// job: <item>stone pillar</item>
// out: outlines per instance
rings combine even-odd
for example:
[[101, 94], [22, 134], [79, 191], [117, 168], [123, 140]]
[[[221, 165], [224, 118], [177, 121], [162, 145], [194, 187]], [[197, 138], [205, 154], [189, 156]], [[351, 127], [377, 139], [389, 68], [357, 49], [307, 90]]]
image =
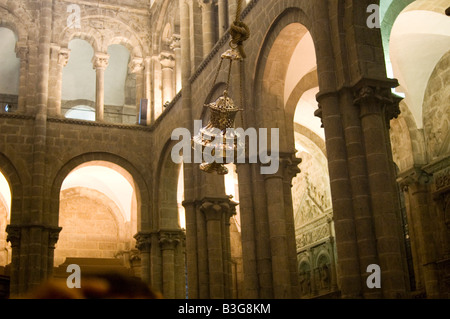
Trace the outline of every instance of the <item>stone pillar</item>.
[[[379, 264], [377, 253], [376, 238], [374, 231], [370, 196], [370, 192], [367, 171], [367, 167], [361, 120], [359, 112], [355, 112], [354, 97], [352, 90], [343, 90], [340, 95], [342, 114], [346, 114], [342, 117], [343, 130], [346, 143], [346, 148], [348, 164], [348, 170], [354, 213], [355, 228], [357, 239], [358, 252], [360, 263], [360, 272], [363, 279], [366, 275], [368, 266], [374, 264]], [[362, 294], [364, 298], [381, 298], [381, 291], [376, 289], [370, 289], [363, 281], [362, 288]]]
[[26, 44], [21, 44], [17, 43], [16, 48], [16, 54], [20, 61], [20, 70], [19, 87], [18, 110], [19, 113], [24, 113], [26, 110], [27, 83], [28, 63], [28, 56], [29, 50]]
[[347, 160], [345, 136], [340, 109], [338, 93], [324, 93], [317, 96], [319, 102], [320, 108], [316, 114], [322, 118], [326, 139], [327, 153], [331, 193], [333, 194], [332, 199], [334, 221], [336, 236], [336, 247], [339, 258], [337, 263], [338, 283], [343, 298], [360, 298], [362, 289], [362, 280], [360, 271], [361, 267], [358, 254], [357, 237], [355, 229], [354, 212], [351, 185], [349, 178], [349, 171]]
[[52, 228], [48, 228], [48, 242], [47, 273], [47, 277], [49, 277], [52, 275], [54, 266], [54, 254], [55, 246], [58, 241], [60, 232], [61, 232], [62, 228], [60, 227], [56, 227]]
[[145, 80], [145, 76], [143, 72], [145, 67], [144, 63], [144, 59], [139, 57], [134, 57], [130, 62], [128, 68], [129, 66], [129, 73], [135, 74], [136, 78], [136, 117], [137, 123], [139, 122], [140, 104], [141, 99], [144, 97]]
[[104, 87], [105, 83], [104, 76], [105, 71], [108, 65], [109, 58], [108, 54], [104, 53], [96, 52], [93, 58], [93, 67], [96, 71], [96, 121], [104, 121]]
[[182, 69], [181, 65], [182, 61], [181, 50], [181, 37], [178, 35], [173, 35], [171, 45], [170, 43], [170, 48], [174, 51], [175, 59], [175, 75], [176, 73], [175, 79], [174, 77], [175, 83], [174, 87], [175, 89], [175, 94], [176, 94], [181, 91], [182, 87]]
[[228, 0], [218, 0], [218, 14], [219, 34], [219, 38], [222, 38], [225, 34], [228, 29], [229, 25], [228, 20]]
[[151, 76], [152, 74], [151, 70], [152, 66], [152, 58], [149, 56], [144, 59], [144, 99], [148, 99], [147, 119], [147, 123], [151, 123], [154, 122], [154, 118], [152, 110], [152, 105], [153, 101], [152, 96], [152, 80]]
[[432, 298], [439, 298], [439, 284], [436, 261], [436, 248], [434, 245], [432, 219], [430, 212], [429, 193], [428, 185], [431, 181], [431, 176], [419, 169], [412, 169], [401, 174], [400, 183], [404, 191], [409, 204], [408, 206], [409, 224], [410, 229], [413, 229], [415, 236], [411, 238], [414, 242], [414, 246], [418, 251], [417, 257], [419, 265], [418, 269], [420, 273], [415, 274], [419, 279], [422, 274], [427, 297]]
[[164, 297], [168, 299], [174, 299], [176, 296], [176, 282], [175, 269], [176, 271], [175, 263], [176, 265], [175, 253], [176, 247], [180, 244], [180, 240], [179, 235], [171, 232], [166, 232], [164, 231], [160, 233], [160, 244], [162, 252], [162, 285], [163, 289], [162, 290]]
[[251, 168], [249, 164], [236, 164], [239, 181], [240, 216], [242, 228], [241, 235], [243, 261], [244, 281], [243, 295], [245, 299], [258, 299], [260, 295], [259, 290], [258, 261], [257, 258], [257, 237], [255, 217], [253, 213], [253, 192], [251, 191], [252, 187]]
[[141, 265], [141, 279], [145, 284], [150, 284], [150, 261], [151, 239], [151, 234], [149, 233], [141, 232], [134, 236], [136, 240], [136, 248], [140, 251]]
[[213, 14], [213, 0], [198, 0], [199, 5], [202, 10], [203, 42], [203, 57], [206, 58], [211, 52], [215, 44], [215, 32]]
[[393, 83], [380, 82], [376, 83], [361, 83], [355, 90], [355, 105], [360, 107], [361, 123], [367, 168], [375, 235], [377, 240], [377, 250], [379, 263], [382, 273], [383, 296], [387, 298], [406, 298], [407, 289], [404, 241], [401, 226], [401, 217], [398, 188], [396, 183], [389, 134], [389, 121], [400, 113], [398, 105], [399, 101], [394, 99], [391, 90]]
[[431, 189], [435, 208], [432, 220], [434, 223], [434, 236], [438, 238], [440, 243], [437, 248], [437, 264], [440, 298], [446, 299], [450, 298], [450, 157], [447, 156], [423, 168], [429, 174], [433, 174], [434, 182]]
[[296, 158], [295, 155], [290, 156], [286, 154], [284, 160], [285, 166], [283, 167], [284, 173], [284, 198], [286, 222], [287, 234], [288, 238], [287, 242], [288, 246], [288, 253], [290, 260], [290, 267], [292, 294], [291, 298], [300, 298], [299, 276], [298, 271], [297, 250], [295, 228], [294, 213], [292, 197], [292, 180], [301, 172], [298, 166], [302, 163], [302, 159]]
[[203, 200], [200, 209], [205, 216], [206, 224], [207, 254], [209, 282], [209, 298], [214, 299], [223, 299], [231, 296], [231, 282], [229, 258], [229, 245], [226, 241], [229, 237], [226, 233], [227, 229], [225, 221], [231, 217], [230, 213], [231, 209], [229, 200], [215, 199], [209, 198]]
[[[270, 240], [273, 282], [273, 294], [275, 299], [298, 298], [298, 275], [296, 263], [295, 232], [293, 218], [292, 200], [287, 200], [287, 197], [291, 195], [290, 183], [298, 171], [298, 162], [294, 162], [288, 157], [280, 158], [280, 168], [277, 174], [264, 176], [264, 183], [266, 191], [266, 195]], [[284, 187], [286, 182], [289, 187]], [[284, 193], [288, 190], [288, 194]]]
[[23, 278], [21, 278], [20, 273], [21, 269], [20, 264], [20, 257], [22, 253], [20, 244], [21, 238], [21, 228], [13, 225], [7, 225], [6, 229], [7, 235], [7, 242], [11, 243], [12, 254], [11, 258], [10, 279], [10, 297], [18, 296], [21, 292], [20, 285], [21, 281], [23, 284]]
[[175, 58], [173, 54], [168, 52], [164, 52], [160, 54], [160, 61], [162, 68], [162, 99], [163, 105], [165, 105], [173, 100], [174, 96], [174, 76]]
[[68, 63], [69, 58], [70, 54], [70, 50], [66, 48], [61, 48], [58, 46], [52, 46], [51, 55], [51, 64], [52, 66], [51, 70], [50, 85], [49, 92], [50, 90], [49, 101], [49, 108], [48, 112], [50, 116], [55, 116], [60, 117], [61, 115], [62, 83], [63, 69]]

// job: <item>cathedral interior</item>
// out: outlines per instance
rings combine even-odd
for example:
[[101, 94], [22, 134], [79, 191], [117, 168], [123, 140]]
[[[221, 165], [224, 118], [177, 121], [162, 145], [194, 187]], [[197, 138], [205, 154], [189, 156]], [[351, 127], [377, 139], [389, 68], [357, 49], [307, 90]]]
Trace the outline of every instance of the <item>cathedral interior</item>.
[[[0, 0], [0, 298], [14, 298], [28, 293], [51, 279], [67, 279], [69, 265], [79, 265], [82, 274], [112, 272], [142, 280], [166, 299], [449, 299], [450, 295], [450, 35], [449, 0]], [[177, 144], [172, 132], [185, 127], [194, 137], [194, 120], [207, 124], [211, 112], [204, 106], [215, 101], [226, 91], [240, 109], [233, 124], [241, 129], [278, 129], [279, 170], [274, 174], [261, 173], [266, 164], [262, 160], [226, 163], [227, 174], [203, 172], [198, 163], [174, 161], [173, 151]], [[223, 54], [231, 48], [242, 55], [235, 64], [223, 62]]]

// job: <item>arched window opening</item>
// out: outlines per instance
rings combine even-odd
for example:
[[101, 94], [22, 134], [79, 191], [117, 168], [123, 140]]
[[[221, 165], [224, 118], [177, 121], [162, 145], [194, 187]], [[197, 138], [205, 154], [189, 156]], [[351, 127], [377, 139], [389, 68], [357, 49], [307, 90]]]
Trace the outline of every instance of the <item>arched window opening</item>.
[[68, 263], [81, 263], [88, 268], [94, 265], [101, 271], [110, 269], [135, 276], [140, 276], [139, 265], [135, 264], [133, 257], [137, 252], [135, 248], [136, 243], [133, 236], [137, 233], [137, 201], [135, 185], [132, 176], [120, 166], [107, 162], [97, 161], [83, 164], [72, 171], [63, 182], [60, 195], [60, 202], [59, 225], [62, 229], [56, 246], [54, 264], [57, 268], [56, 275], [63, 274]]
[[[79, 39], [75, 39], [70, 42], [68, 47], [71, 51], [68, 63], [63, 70], [62, 91], [62, 113], [67, 115], [65, 116], [69, 118], [86, 120], [87, 109], [81, 106], [77, 109], [72, 109], [75, 102], [75, 106], [79, 105], [76, 101], [84, 100], [86, 104], [95, 105], [96, 84], [96, 73], [92, 66], [92, 58], [94, 54], [94, 51], [92, 47], [87, 41]], [[95, 109], [94, 111], [94, 120], [95, 118]]]
[[11, 246], [7, 240], [6, 226], [10, 223], [11, 215], [11, 198], [12, 196], [10, 186], [4, 175], [0, 172], [0, 276], [5, 274], [6, 270], [5, 269], [6, 266], [11, 263]]
[[16, 56], [15, 49], [17, 38], [13, 31], [4, 27], [0, 27], [0, 37], [2, 45], [0, 47], [0, 61], [3, 61], [0, 65], [0, 113], [8, 113], [16, 111], [18, 108], [19, 80], [20, 72], [20, 59]]
[[136, 114], [136, 74], [129, 71], [130, 53], [128, 49], [122, 45], [118, 44], [113, 44], [108, 47], [108, 53], [109, 57], [108, 66], [105, 72], [105, 121], [113, 123], [130, 124], [136, 124], [137, 115]]

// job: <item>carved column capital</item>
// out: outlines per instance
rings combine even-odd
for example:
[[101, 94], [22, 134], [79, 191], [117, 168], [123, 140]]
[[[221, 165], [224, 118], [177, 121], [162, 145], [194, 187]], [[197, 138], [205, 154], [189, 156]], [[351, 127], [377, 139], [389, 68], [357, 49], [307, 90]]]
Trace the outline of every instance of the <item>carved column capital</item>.
[[197, 0], [198, 5], [201, 9], [210, 8], [211, 8], [211, 7], [214, 2], [214, 0]]
[[205, 198], [202, 202], [200, 209], [205, 215], [207, 221], [217, 220], [221, 220], [224, 213], [229, 219], [236, 211], [235, 208], [237, 204], [230, 201], [230, 199], [222, 198], [224, 199]]
[[377, 104], [381, 107], [380, 110], [384, 108], [384, 112], [387, 123], [391, 120], [397, 118], [401, 113], [399, 105], [402, 100], [402, 98], [392, 93], [392, 88], [390, 87], [371, 85], [363, 85], [365, 86], [358, 87], [354, 89], [354, 104], [358, 106], [375, 102]]
[[[302, 158], [297, 158], [292, 154], [286, 154], [280, 155], [279, 162], [279, 168], [277, 173], [270, 175], [265, 175], [264, 178], [265, 180], [275, 178], [281, 179], [285, 182], [291, 183], [294, 177], [301, 172], [300, 168], [297, 166], [302, 162]], [[265, 164], [268, 166], [271, 164]]]
[[64, 67], [67, 65], [70, 57], [70, 54], [71, 50], [67, 48], [61, 48], [59, 51], [58, 60], [58, 64]]
[[48, 247], [51, 249], [55, 249], [55, 246], [59, 239], [59, 235], [62, 229], [61, 227], [55, 227], [53, 228], [49, 228], [48, 230], [49, 234], [49, 238]]
[[181, 36], [177, 34], [174, 34], [170, 40], [171, 40], [169, 45], [170, 49], [176, 51], [174, 50], [181, 49]]
[[321, 127], [324, 128], [323, 121], [323, 111], [322, 106], [319, 102], [318, 107], [318, 109], [314, 112], [314, 116], [321, 119], [322, 124]]
[[162, 52], [159, 57], [159, 60], [163, 68], [167, 68], [172, 69], [175, 67], [175, 57], [173, 53], [167, 52]]
[[174, 250], [178, 245], [182, 243], [184, 235], [181, 231], [160, 231], [159, 236], [159, 242], [162, 250]]
[[108, 66], [109, 60], [109, 55], [105, 53], [97, 52], [94, 56], [92, 60], [94, 70], [95, 69], [101, 69], [105, 70]]
[[7, 242], [10, 242], [12, 248], [20, 247], [21, 231], [22, 227], [15, 225], [7, 225], [6, 230], [7, 234]]
[[136, 57], [131, 60], [128, 66], [130, 73], [132, 73], [134, 74], [142, 72], [144, 69], [145, 68], [144, 59], [140, 57]]
[[151, 233], [139, 232], [139, 233], [134, 236], [134, 237], [136, 240], [136, 248], [141, 252], [150, 252], [151, 247], [152, 235]]
[[417, 167], [414, 167], [404, 172], [400, 173], [398, 178], [397, 181], [399, 184], [400, 188], [404, 191], [408, 191], [409, 187], [414, 184], [422, 184], [422, 185], [430, 183], [432, 179], [432, 175], [429, 174], [423, 170]]

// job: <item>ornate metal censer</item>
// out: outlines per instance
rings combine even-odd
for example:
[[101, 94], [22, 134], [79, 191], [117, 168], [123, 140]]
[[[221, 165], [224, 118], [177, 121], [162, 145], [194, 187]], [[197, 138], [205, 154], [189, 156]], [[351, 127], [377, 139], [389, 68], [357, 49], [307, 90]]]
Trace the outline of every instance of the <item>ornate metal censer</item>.
[[[235, 119], [238, 112], [243, 111], [236, 107], [228, 92], [231, 75], [232, 63], [243, 59], [240, 54], [234, 47], [222, 55], [221, 60], [213, 86], [215, 85], [219, 73], [224, 60], [230, 60], [230, 64], [227, 84], [222, 96], [212, 103], [204, 105], [210, 110], [211, 116], [208, 125], [200, 130], [199, 134], [193, 138], [193, 149], [201, 148], [203, 153], [206, 148], [213, 148], [211, 155], [222, 158], [222, 163], [204, 163], [200, 165], [200, 169], [207, 173], [216, 173], [220, 175], [224, 175], [228, 174], [228, 170], [224, 165], [232, 163], [238, 151], [237, 146], [237, 141], [238, 137], [235, 131], [230, 129], [234, 129]], [[235, 155], [230, 162], [230, 157], [227, 157], [227, 152]], [[230, 139], [234, 142], [230, 146]], [[221, 144], [217, 143], [219, 138]]]

